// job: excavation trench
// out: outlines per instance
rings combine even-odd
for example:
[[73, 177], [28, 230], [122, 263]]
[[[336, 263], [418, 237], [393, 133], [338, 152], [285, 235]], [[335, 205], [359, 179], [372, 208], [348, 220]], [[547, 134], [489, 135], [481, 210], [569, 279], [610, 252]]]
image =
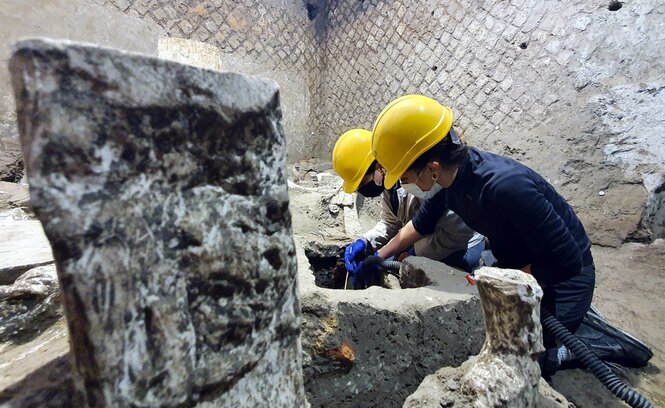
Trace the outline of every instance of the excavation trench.
[[345, 247], [340, 245], [311, 241], [305, 247], [305, 254], [309, 261], [312, 272], [315, 277], [315, 285], [319, 287], [331, 289], [345, 289], [346, 269], [344, 263], [344, 251]]
[[[333, 243], [310, 241], [305, 247], [305, 254], [309, 261], [315, 280], [315, 285], [322, 288], [333, 289], [354, 289], [352, 283], [352, 277], [348, 274], [345, 266], [344, 257], [345, 246]], [[416, 288], [426, 286], [432, 283], [423, 270], [419, 269], [398, 270], [381, 268], [382, 274], [377, 277], [373, 286], [377, 286], [390, 289]]]

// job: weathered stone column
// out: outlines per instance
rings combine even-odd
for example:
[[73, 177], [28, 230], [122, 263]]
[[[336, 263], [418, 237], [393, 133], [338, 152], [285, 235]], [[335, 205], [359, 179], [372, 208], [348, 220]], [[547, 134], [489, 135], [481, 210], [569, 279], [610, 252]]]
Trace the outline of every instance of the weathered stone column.
[[542, 297], [542, 290], [533, 276], [518, 271], [492, 268], [484, 268], [475, 275], [484, 316], [486, 338], [483, 348], [479, 354], [476, 363], [467, 373], [465, 377], [467, 389], [476, 391], [480, 405], [491, 407], [505, 406], [506, 402], [516, 407], [536, 407], [540, 371], [537, 360], [539, 353], [544, 351], [542, 343], [542, 330], [539, 310]]
[[306, 406], [301, 373], [300, 317], [295, 278], [296, 268], [285, 174], [286, 152], [276, 83], [237, 74], [213, 72], [150, 57], [79, 44], [30, 39], [16, 44], [10, 63], [22, 143], [31, 187], [32, 203], [53, 247], [70, 331], [77, 403], [94, 407], [274, 406], [279, 407]]
[[480, 296], [485, 322], [485, 342], [480, 353], [457, 368], [446, 367], [427, 377], [415, 393], [406, 400], [404, 407], [472, 406], [477, 407], [567, 407], [566, 399], [548, 387], [546, 382], [540, 380], [540, 371], [537, 359], [543, 348], [539, 310], [542, 291], [534, 277], [520, 271], [491, 268], [483, 268], [476, 272], [476, 280]]

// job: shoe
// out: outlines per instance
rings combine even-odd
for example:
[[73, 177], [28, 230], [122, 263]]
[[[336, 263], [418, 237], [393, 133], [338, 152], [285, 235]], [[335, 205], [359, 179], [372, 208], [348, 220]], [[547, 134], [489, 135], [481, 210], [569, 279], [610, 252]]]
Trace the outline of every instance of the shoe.
[[602, 360], [606, 362], [615, 363], [625, 367], [644, 367], [653, 356], [653, 352], [648, 346], [638, 339], [631, 335], [609, 324], [602, 316], [593, 305], [586, 315], [582, 323], [574, 334], [582, 341]]

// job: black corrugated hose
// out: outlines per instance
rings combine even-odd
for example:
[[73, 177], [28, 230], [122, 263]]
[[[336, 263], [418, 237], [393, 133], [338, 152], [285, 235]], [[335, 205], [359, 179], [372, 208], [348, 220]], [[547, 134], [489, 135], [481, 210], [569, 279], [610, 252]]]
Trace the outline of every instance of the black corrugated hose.
[[576, 337], [545, 309], [541, 309], [542, 317], [542, 326], [552, 334], [566, 346], [582, 363], [589, 370], [602, 382], [604, 386], [616, 396], [634, 408], [652, 408], [651, 403], [641, 394], [627, 385], [606, 365], [597, 357], [593, 351], [588, 349], [586, 345]]
[[397, 272], [398, 272], [401, 266], [401, 262], [395, 261], [389, 261], [382, 258], [378, 256], [369, 256], [364, 259], [364, 263], [367, 265], [377, 265], [382, 268], [386, 270], [387, 272], [399, 277]]
[[[551, 333], [567, 347], [582, 363], [589, 370], [602, 382], [604, 386], [616, 396], [634, 408], [652, 408], [651, 403], [641, 394], [627, 385], [606, 365], [596, 356], [594, 352], [588, 349], [585, 344], [576, 337], [545, 309], [542, 309], [542, 326]], [[401, 262], [395, 261], [388, 261], [378, 256], [369, 256], [363, 261], [368, 265], [378, 265], [392, 274], [396, 275], [401, 266]]]

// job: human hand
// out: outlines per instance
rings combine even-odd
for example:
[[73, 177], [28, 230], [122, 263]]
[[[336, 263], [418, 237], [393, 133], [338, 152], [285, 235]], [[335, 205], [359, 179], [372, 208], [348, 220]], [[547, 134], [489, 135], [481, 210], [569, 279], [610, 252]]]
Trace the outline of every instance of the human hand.
[[360, 238], [346, 247], [344, 255], [345, 266], [348, 272], [353, 273], [358, 267], [357, 258], [363, 254], [367, 246], [367, 244], [364, 239]]

